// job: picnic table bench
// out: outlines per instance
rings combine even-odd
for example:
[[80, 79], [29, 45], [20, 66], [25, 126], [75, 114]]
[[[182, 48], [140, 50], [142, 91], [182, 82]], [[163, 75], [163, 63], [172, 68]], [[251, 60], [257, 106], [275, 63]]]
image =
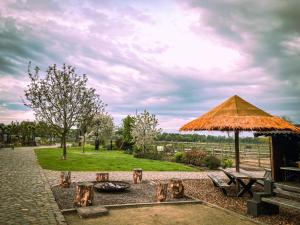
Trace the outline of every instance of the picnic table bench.
[[257, 180], [257, 182], [256, 183], [262, 186], [264, 186], [264, 181], [265, 180], [267, 179], [271, 180], [272, 178], [271, 169], [267, 168], [263, 169], [265, 170], [265, 172], [263, 176], [264, 177], [264, 180], [261, 180]]
[[208, 174], [207, 176], [211, 179], [214, 185], [215, 186], [220, 188], [225, 195], [227, 195], [226, 187], [227, 188], [231, 186], [224, 181], [220, 179], [216, 176], [212, 174]]
[[249, 214], [255, 217], [261, 215], [268, 215], [277, 214], [279, 211], [279, 207], [288, 208], [300, 211], [300, 192], [298, 187], [298, 189], [292, 186], [281, 184], [274, 183], [270, 180], [266, 180], [265, 183], [266, 183], [264, 192], [260, 192], [254, 193], [254, 198], [247, 202], [247, 210]]
[[[246, 173], [230, 171], [225, 169], [220, 168], [221, 171], [223, 171], [225, 175], [229, 178], [229, 182], [226, 184], [230, 185], [232, 183], [236, 184], [241, 187], [240, 190], [237, 195], [239, 197], [243, 196], [245, 193], [249, 193], [252, 198], [253, 194], [252, 189], [253, 184], [257, 182], [259, 180], [263, 180], [265, 179], [263, 176], [247, 174]], [[244, 180], [248, 180], [248, 182], [247, 182]]]
[[299, 210], [300, 210], [300, 202], [298, 201], [287, 199], [282, 197], [278, 197], [274, 196], [275, 197], [263, 197], [262, 200], [264, 202], [279, 206], [281, 207], [294, 209]]

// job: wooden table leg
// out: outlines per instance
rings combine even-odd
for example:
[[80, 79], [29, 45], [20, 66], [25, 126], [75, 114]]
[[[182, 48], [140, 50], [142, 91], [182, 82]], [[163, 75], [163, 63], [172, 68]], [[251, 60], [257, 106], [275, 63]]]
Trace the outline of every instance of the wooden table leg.
[[252, 198], [253, 194], [253, 193], [251, 189], [252, 189], [252, 185], [257, 181], [254, 179], [250, 179], [248, 183], [246, 185], [241, 179], [237, 179], [238, 183], [242, 186], [241, 191], [236, 195], [239, 197], [243, 196], [244, 194], [244, 193], [248, 192]]
[[234, 177], [229, 175], [230, 174], [225, 173], [225, 175], [229, 178], [229, 182], [226, 184], [230, 185], [232, 183], [236, 184], [235, 178]]

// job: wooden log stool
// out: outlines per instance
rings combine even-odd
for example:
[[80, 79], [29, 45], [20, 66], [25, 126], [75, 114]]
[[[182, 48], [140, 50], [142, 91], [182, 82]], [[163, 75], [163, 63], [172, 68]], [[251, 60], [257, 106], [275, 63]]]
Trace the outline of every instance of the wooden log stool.
[[163, 202], [165, 201], [167, 197], [168, 187], [168, 182], [160, 182], [156, 184], [156, 198], [157, 202]]
[[93, 190], [93, 185], [95, 184], [88, 182], [81, 182], [77, 184], [75, 197], [74, 202], [74, 204], [75, 206], [84, 207], [92, 205], [92, 203], [94, 195]]
[[71, 173], [70, 171], [66, 172], [68, 171], [65, 171], [61, 172], [60, 178], [61, 178], [60, 186], [64, 188], [69, 188], [71, 183]]
[[96, 181], [99, 182], [109, 181], [109, 173], [96, 173]]
[[141, 183], [142, 179], [142, 171], [144, 171], [140, 168], [136, 168], [138, 169], [134, 169], [133, 172], [133, 180], [134, 184]]
[[177, 198], [175, 199], [182, 198], [184, 195], [184, 186], [182, 180], [180, 179], [172, 178], [174, 179], [170, 179], [169, 183], [169, 187], [171, 194], [172, 198]]

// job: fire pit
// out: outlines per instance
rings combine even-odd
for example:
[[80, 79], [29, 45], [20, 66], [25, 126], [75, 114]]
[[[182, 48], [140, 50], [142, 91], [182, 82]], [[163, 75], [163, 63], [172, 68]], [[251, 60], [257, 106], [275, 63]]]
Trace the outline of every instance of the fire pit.
[[99, 182], [94, 185], [94, 187], [97, 191], [102, 192], [121, 192], [127, 190], [129, 187], [130, 189], [130, 184], [126, 182], [120, 181], [108, 181], [106, 182]]

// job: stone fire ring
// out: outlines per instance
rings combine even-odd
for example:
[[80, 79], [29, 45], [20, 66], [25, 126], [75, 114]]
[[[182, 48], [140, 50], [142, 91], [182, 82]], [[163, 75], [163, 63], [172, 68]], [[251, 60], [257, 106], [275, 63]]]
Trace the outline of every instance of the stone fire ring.
[[106, 181], [104, 182], [97, 182], [94, 186], [95, 189], [100, 192], [121, 192], [126, 190], [130, 188], [130, 184], [126, 182], [120, 181]]

